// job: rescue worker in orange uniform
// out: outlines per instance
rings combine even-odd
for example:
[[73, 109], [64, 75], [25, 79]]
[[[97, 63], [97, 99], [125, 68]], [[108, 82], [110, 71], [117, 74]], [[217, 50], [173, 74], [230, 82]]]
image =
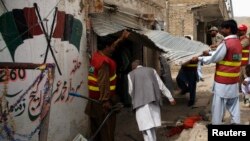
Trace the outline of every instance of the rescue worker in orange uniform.
[[[238, 26], [238, 36], [241, 42], [242, 48], [242, 56], [240, 77], [240, 82], [239, 87], [241, 87], [241, 85], [245, 78], [244, 73], [245, 75], [245, 67], [248, 63], [249, 65], [249, 52], [250, 46], [248, 37], [246, 36], [247, 30], [247, 26], [243, 24], [242, 24]], [[241, 88], [238, 89], [241, 91]]]
[[[107, 115], [112, 106], [117, 102], [115, 91], [116, 85], [116, 65], [115, 61], [110, 58], [118, 43], [122, 41], [129, 36], [129, 32], [125, 30], [120, 37], [116, 40], [108, 36], [102, 37], [100, 39], [100, 43], [102, 43], [98, 45], [98, 51], [94, 53], [90, 63], [89, 73], [88, 78], [89, 98], [91, 98], [99, 101], [102, 104], [95, 103], [91, 101], [88, 101], [85, 111], [85, 113], [89, 116], [90, 120], [91, 134], [92, 136], [97, 130]], [[116, 115], [114, 112], [104, 124], [100, 131], [94, 139], [94, 141], [114, 141], [114, 136], [116, 119]]]
[[[225, 38], [224, 38], [223, 42], [219, 45], [215, 51], [211, 52], [210, 56], [193, 57], [192, 61], [201, 61], [205, 64], [216, 63], [215, 77], [214, 79], [215, 81], [213, 87], [213, 93], [214, 93], [211, 110], [212, 112], [212, 124], [216, 125], [217, 124], [222, 124], [222, 120], [225, 114], [225, 110], [227, 109], [231, 116], [231, 123], [240, 124], [240, 110], [238, 85], [240, 73], [241, 61], [242, 49], [240, 41], [237, 36], [237, 23], [233, 20], [228, 20], [221, 23], [221, 31]], [[203, 55], [210, 55], [207, 50]]]

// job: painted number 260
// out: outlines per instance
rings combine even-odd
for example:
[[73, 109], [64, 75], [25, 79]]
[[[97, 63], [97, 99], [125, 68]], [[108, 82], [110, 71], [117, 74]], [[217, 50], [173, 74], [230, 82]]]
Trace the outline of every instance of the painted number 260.
[[4, 69], [0, 69], [0, 84], [1, 82], [10, 81], [14, 81], [18, 79], [22, 79], [22, 80], [26, 77], [26, 73], [25, 69], [8, 69], [10, 70]]

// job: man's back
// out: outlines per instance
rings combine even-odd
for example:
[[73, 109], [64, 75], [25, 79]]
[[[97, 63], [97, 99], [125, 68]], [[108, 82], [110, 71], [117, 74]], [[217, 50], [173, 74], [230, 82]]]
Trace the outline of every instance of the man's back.
[[133, 87], [132, 93], [131, 94], [133, 101], [132, 101], [134, 109], [141, 106], [149, 103], [153, 101], [159, 101], [160, 99], [160, 93], [159, 86], [157, 80], [157, 79], [154, 73], [155, 73], [153, 68], [143, 67], [138, 67], [138, 68], [130, 72], [129, 75], [131, 79]]
[[153, 68], [145, 67], [138, 67], [138, 68], [134, 70], [129, 73], [131, 76], [131, 78], [132, 80], [136, 78], [137, 79], [148, 79], [152, 81], [154, 79], [152, 78], [154, 75], [154, 70]]

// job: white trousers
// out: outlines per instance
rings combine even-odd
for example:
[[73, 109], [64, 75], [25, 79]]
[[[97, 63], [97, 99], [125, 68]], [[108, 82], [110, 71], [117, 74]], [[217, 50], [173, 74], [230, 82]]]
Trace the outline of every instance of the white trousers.
[[156, 141], [156, 135], [155, 128], [153, 128], [146, 130], [142, 131], [143, 136], [144, 140], [145, 141]]
[[234, 98], [224, 98], [220, 97], [215, 94], [213, 95], [212, 112], [212, 124], [215, 125], [222, 124], [222, 120], [225, 114], [225, 112], [226, 108], [229, 112], [231, 116], [231, 123], [240, 124], [240, 108], [239, 99], [238, 97]]

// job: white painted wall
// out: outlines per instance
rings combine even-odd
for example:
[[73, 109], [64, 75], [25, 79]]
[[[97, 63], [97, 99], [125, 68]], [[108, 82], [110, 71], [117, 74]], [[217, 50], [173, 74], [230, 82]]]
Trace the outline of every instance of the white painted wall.
[[[67, 97], [69, 89], [73, 90], [83, 95], [87, 95], [87, 77], [88, 59], [86, 53], [86, 36], [84, 16], [84, 8], [82, 11], [80, 5], [81, 0], [3, 0], [9, 12], [13, 9], [22, 9], [25, 7], [33, 7], [33, 3], [37, 2], [42, 18], [47, 17], [49, 30], [53, 19], [53, 8], [57, 5], [60, 11], [63, 11], [74, 16], [74, 18], [79, 19], [82, 23], [83, 28], [79, 52], [76, 47], [67, 41], [62, 41], [59, 39], [52, 38], [51, 44], [59, 65], [63, 75], [59, 75], [57, 68], [55, 70], [55, 77], [53, 85], [53, 94], [51, 101], [49, 124], [48, 137], [48, 141], [71, 141], [78, 133], [85, 134], [89, 131], [87, 117], [84, 113], [86, 102], [86, 100], [70, 96], [68, 100], [62, 98], [63, 93]], [[29, 110], [34, 115], [39, 115], [42, 106], [38, 106], [33, 112], [31, 108], [39, 105], [30, 98], [31, 92], [37, 89], [36, 97], [43, 94], [47, 76], [47, 74], [38, 86], [39, 87], [33, 87], [28, 93], [24, 93], [31, 85], [35, 80], [36, 77], [40, 74], [40, 70], [26, 70], [26, 77], [23, 79], [18, 79], [15, 81], [10, 81], [6, 84], [0, 82], [0, 91], [1, 89], [0, 97], [5, 97], [9, 104], [10, 105], [16, 104], [21, 95], [25, 95], [22, 101], [24, 103], [21, 109], [9, 113], [7, 123], [9, 129], [14, 131], [11, 136], [16, 140], [30, 140], [26, 137], [21, 136], [18, 134], [27, 135], [35, 134], [29, 139], [33, 141], [38, 141], [38, 131], [35, 130], [38, 126], [40, 122], [40, 115], [35, 121], [31, 121], [28, 115]], [[16, 62], [29, 63], [42, 63], [44, 59], [44, 55], [47, 45], [44, 34], [25, 40], [17, 49], [15, 53], [15, 58]], [[5, 42], [0, 33], [0, 50], [4, 49], [0, 53], [0, 62], [13, 62], [9, 52], [8, 48], [2, 49], [6, 46]], [[7, 136], [2, 123], [0, 123], [0, 140], [8, 140]], [[10, 98], [3, 96], [4, 87], [7, 87], [7, 93], [12, 94], [21, 91], [18, 95]], [[48, 55], [47, 63], [55, 63], [50, 52]], [[0, 15], [6, 12], [0, 4]], [[24, 112], [19, 116], [15, 116], [22, 111]], [[71, 71], [76, 68], [75, 73]], [[75, 89], [80, 86], [77, 91]], [[4, 105], [5, 101], [1, 103]], [[56, 100], [60, 97], [58, 101]]]

